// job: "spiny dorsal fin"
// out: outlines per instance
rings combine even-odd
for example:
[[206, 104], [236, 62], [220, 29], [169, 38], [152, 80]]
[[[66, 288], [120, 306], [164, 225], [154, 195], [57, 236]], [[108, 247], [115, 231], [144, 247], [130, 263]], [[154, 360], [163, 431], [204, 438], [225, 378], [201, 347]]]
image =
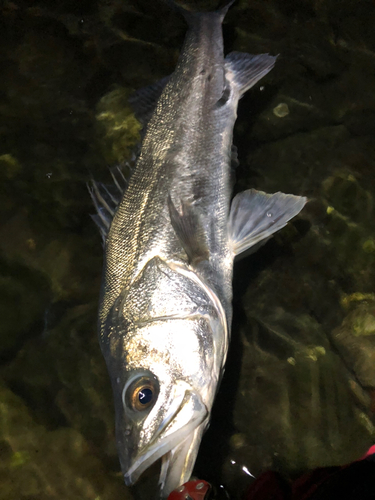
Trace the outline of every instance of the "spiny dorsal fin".
[[[117, 166], [110, 169], [110, 172], [114, 182], [111, 186], [91, 180], [91, 183], [87, 186], [97, 212], [97, 214], [91, 216], [91, 217], [97, 225], [102, 236], [103, 242], [105, 242], [114, 214], [127, 186], [127, 181], [121, 166]], [[126, 165], [130, 170], [130, 167], [127, 163]]]
[[307, 201], [307, 198], [293, 195], [288, 195], [280, 192], [273, 194], [267, 194], [263, 192], [251, 189], [240, 193], [235, 196], [232, 202], [228, 223], [228, 230], [234, 255], [238, 255], [268, 238], [277, 231], [286, 225], [288, 221], [298, 214], [302, 209]]
[[181, 202], [181, 213], [179, 213], [169, 194], [168, 199], [168, 205], [171, 222], [177, 236], [188, 257], [190, 263], [194, 265], [209, 258], [209, 252], [205, 236], [205, 233], [201, 223], [199, 211], [192, 204], [185, 202]]

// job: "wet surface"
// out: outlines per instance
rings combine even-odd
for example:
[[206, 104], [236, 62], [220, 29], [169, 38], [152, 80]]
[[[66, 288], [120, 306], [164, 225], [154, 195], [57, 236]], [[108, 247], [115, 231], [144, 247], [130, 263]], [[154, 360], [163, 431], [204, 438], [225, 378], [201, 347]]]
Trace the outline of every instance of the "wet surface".
[[[227, 368], [214, 409], [211, 426], [204, 439], [195, 471], [198, 476], [225, 486], [235, 499], [262, 470], [275, 469], [290, 477], [313, 467], [341, 464], [359, 458], [375, 440], [375, 239], [374, 235], [375, 137], [375, 6], [372, 2], [330, 1], [238, 1], [229, 11], [224, 29], [227, 50], [281, 54], [274, 70], [241, 100], [235, 135], [239, 156], [236, 191], [252, 187], [269, 192], [281, 191], [308, 196], [310, 201], [300, 216], [255, 254], [236, 263], [234, 278], [234, 322]], [[92, 178], [110, 182], [108, 167], [130, 158], [140, 129], [126, 101], [133, 90], [172, 73], [185, 32], [184, 22], [162, 2], [134, 1], [30, 2], [4, 1], [0, 8], [1, 73], [0, 210], [0, 374], [1, 378], [0, 497], [7, 500], [118, 499], [132, 498], [122, 482], [114, 441], [114, 416], [110, 384], [97, 341], [96, 320], [102, 261], [101, 238], [88, 214], [94, 213], [85, 183]]]

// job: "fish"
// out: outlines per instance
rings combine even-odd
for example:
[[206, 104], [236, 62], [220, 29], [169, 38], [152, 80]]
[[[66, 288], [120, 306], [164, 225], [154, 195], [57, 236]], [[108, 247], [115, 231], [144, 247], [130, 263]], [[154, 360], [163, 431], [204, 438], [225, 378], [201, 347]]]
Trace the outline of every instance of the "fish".
[[172, 75], [135, 93], [131, 103], [143, 127], [142, 141], [138, 158], [126, 189], [121, 184], [121, 171], [112, 173], [120, 194], [116, 197], [110, 189], [98, 183], [93, 184], [91, 193], [98, 212], [94, 217], [102, 233], [104, 244], [104, 262], [98, 321], [100, 346], [107, 365], [114, 396], [117, 449], [126, 485], [133, 485], [150, 466], [161, 460], [157, 498], [167, 498], [169, 493], [190, 479], [203, 434], [209, 423], [213, 403], [223, 373], [229, 345], [232, 316], [232, 278], [234, 257], [261, 245], [300, 211], [306, 203], [305, 197], [281, 193], [269, 194], [251, 189], [239, 193], [232, 199], [233, 167], [237, 160], [232, 140], [239, 98], [273, 68], [277, 58], [269, 54], [253, 55], [235, 51], [224, 57], [222, 23], [230, 4], [216, 12], [193, 12], [179, 8], [189, 26], [175, 70]]

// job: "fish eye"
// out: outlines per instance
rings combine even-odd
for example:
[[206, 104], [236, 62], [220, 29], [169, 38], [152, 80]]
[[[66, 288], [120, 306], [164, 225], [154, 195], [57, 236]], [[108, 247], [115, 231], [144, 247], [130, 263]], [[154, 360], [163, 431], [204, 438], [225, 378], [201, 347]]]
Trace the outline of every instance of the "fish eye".
[[145, 410], [150, 408], [155, 402], [157, 398], [158, 394], [158, 385], [155, 379], [148, 377], [144, 377], [142, 376], [136, 380], [127, 388], [127, 392], [126, 396], [127, 404], [133, 411], [141, 412]]
[[150, 407], [153, 402], [154, 397], [153, 388], [147, 384], [145, 384], [140, 387], [136, 387], [133, 391], [131, 395], [131, 405], [134, 410], [141, 411]]

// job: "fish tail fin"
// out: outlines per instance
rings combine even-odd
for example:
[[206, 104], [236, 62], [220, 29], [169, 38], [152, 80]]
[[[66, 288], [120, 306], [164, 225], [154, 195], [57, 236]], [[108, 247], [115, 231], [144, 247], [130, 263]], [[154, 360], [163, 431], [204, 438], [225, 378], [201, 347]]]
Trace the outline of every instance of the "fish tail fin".
[[[205, 12], [187, 10], [174, 0], [166, 0], [167, 3], [176, 11], [183, 16], [185, 20], [189, 26], [194, 25], [197, 17], [199, 17], [203, 14], [205, 14]], [[231, 0], [227, 2], [222, 6], [215, 11], [211, 12], [212, 15], [216, 14], [221, 22], [223, 21], [228, 11], [231, 6], [236, 0]]]
[[268, 54], [264, 54], [254, 55], [246, 53], [236, 52], [231, 52], [225, 59], [225, 66], [228, 78], [236, 89], [240, 97], [248, 90], [252, 87], [274, 67], [276, 60], [278, 56], [272, 56]]
[[218, 13], [221, 17], [221, 21], [223, 21], [229, 9], [233, 4], [236, 0], [230, 0], [219, 9], [217, 11]]

